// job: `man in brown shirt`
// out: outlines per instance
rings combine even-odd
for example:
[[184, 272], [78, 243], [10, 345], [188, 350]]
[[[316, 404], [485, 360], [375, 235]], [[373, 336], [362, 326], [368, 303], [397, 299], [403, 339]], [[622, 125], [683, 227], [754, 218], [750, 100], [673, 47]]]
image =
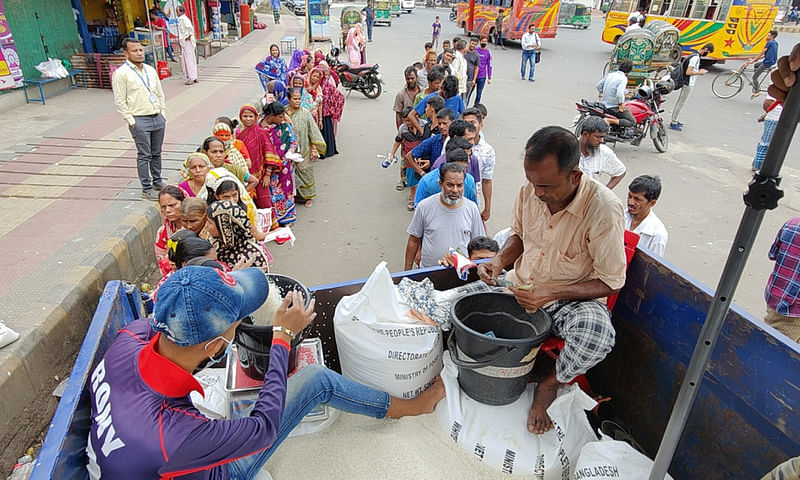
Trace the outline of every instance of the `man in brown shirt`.
[[556, 362], [555, 369], [538, 383], [528, 419], [528, 430], [539, 435], [553, 427], [546, 410], [555, 398], [560, 384], [569, 382], [601, 361], [613, 348], [615, 335], [605, 297], [618, 291], [624, 285], [626, 265], [624, 249], [624, 204], [605, 186], [583, 174], [579, 168], [580, 151], [578, 139], [566, 129], [552, 126], [540, 129], [528, 140], [525, 150], [524, 170], [528, 181], [521, 189], [514, 206], [511, 235], [495, 258], [479, 267], [479, 275], [487, 284], [496, 285], [496, 279], [504, 267], [515, 267], [506, 277], [516, 285], [510, 289], [520, 305], [531, 311], [542, 307], [553, 319], [553, 333], [565, 339], [565, 345]]
[[405, 88], [401, 89], [396, 95], [394, 103], [393, 110], [396, 114], [395, 116], [396, 122], [396, 128], [399, 128], [404, 119], [402, 118], [401, 113], [406, 106], [415, 107], [414, 100], [421, 90], [417, 82], [418, 78], [416, 69], [412, 66], [410, 66], [405, 69], [404, 74], [406, 84]]

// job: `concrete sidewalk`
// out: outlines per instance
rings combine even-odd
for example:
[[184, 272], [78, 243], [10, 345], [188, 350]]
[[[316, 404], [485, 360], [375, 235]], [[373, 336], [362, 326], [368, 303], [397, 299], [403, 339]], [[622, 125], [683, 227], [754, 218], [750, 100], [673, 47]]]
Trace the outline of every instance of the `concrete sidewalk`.
[[[139, 198], [140, 187], [135, 169], [135, 148], [122, 118], [115, 112], [111, 90], [74, 90], [48, 100], [46, 105], [25, 105], [8, 111], [6, 117], [15, 119], [14, 133], [0, 138], [0, 246], [6, 257], [0, 276], [0, 319], [22, 335], [18, 341], [0, 350], [0, 477], [10, 470], [14, 462], [46, 427], [57, 403], [51, 393], [60, 380], [68, 375], [105, 283], [113, 279], [137, 281], [150, 277], [154, 267], [153, 238], [162, 221], [155, 205]], [[167, 99], [167, 129], [164, 147], [164, 172], [170, 182], [179, 181], [178, 166], [211, 132], [212, 121], [220, 115], [235, 117], [241, 105], [258, 97], [262, 90], [252, 67], [263, 57], [270, 43], [277, 43], [286, 33], [299, 36], [300, 21], [291, 15], [284, 15], [282, 24], [258, 30], [199, 64], [199, 84], [186, 86], [178, 76], [162, 82]]]

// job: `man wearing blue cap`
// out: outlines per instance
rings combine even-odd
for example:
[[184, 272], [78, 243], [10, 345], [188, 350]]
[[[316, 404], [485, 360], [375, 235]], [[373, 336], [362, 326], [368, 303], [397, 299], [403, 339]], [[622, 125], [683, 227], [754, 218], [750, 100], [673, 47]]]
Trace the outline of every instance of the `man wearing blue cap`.
[[193, 405], [189, 396], [191, 391], [204, 391], [191, 374], [202, 365], [219, 362], [229, 349], [240, 320], [259, 308], [266, 299], [269, 286], [264, 273], [255, 267], [229, 273], [214, 268], [188, 266], [178, 270], [158, 289], [154, 318], [134, 321], [122, 329], [91, 375], [92, 423], [87, 449], [89, 477], [93, 479], [174, 478], [245, 480], [253, 478], [278, 446], [307, 413], [321, 403], [349, 412], [380, 418], [397, 418], [431, 412], [445, 392], [440, 380], [414, 400], [401, 400], [347, 379], [321, 366], [310, 366], [301, 370], [287, 382], [287, 363], [291, 340], [315, 318], [314, 301], [305, 309], [300, 293], [290, 292], [275, 315], [269, 366], [258, 399], [250, 416], [233, 420], [212, 420], [202, 415]]

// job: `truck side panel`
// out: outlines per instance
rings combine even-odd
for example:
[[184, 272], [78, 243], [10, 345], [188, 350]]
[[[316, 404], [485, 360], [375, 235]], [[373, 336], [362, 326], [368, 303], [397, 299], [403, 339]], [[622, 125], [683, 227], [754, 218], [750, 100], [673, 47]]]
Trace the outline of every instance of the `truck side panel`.
[[[676, 454], [669, 472], [677, 479], [702, 478], [707, 479], [760, 478], [777, 464], [800, 453], [800, 347], [740, 309], [735, 307], [730, 311]], [[631, 427], [634, 436], [653, 457], [656, 452], [712, 298], [711, 290], [639, 250], [628, 271], [628, 278], [614, 311], [613, 321], [617, 331], [617, 344], [607, 359], [590, 372], [589, 379], [596, 390], [611, 397], [618, 410]], [[764, 288], [743, 284], [742, 288]]]

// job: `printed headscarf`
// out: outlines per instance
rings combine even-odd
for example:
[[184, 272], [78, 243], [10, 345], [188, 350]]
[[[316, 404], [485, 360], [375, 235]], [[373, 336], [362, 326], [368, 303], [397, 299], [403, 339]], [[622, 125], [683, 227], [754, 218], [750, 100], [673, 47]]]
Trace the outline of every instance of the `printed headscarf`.
[[240, 206], [229, 201], [218, 201], [211, 204], [208, 210], [208, 216], [215, 224], [220, 236], [212, 238], [212, 242], [216, 248], [218, 260], [222, 261], [232, 266], [241, 263], [253, 260], [252, 266], [268, 270], [269, 262], [265, 251], [252, 235], [250, 221], [246, 213]]
[[213, 130], [213, 135], [218, 139], [223, 142], [227, 161], [233, 164], [248, 170], [247, 162], [241, 152], [234, 145], [235, 136], [234, 134], [226, 123], [221, 122], [214, 125]]

